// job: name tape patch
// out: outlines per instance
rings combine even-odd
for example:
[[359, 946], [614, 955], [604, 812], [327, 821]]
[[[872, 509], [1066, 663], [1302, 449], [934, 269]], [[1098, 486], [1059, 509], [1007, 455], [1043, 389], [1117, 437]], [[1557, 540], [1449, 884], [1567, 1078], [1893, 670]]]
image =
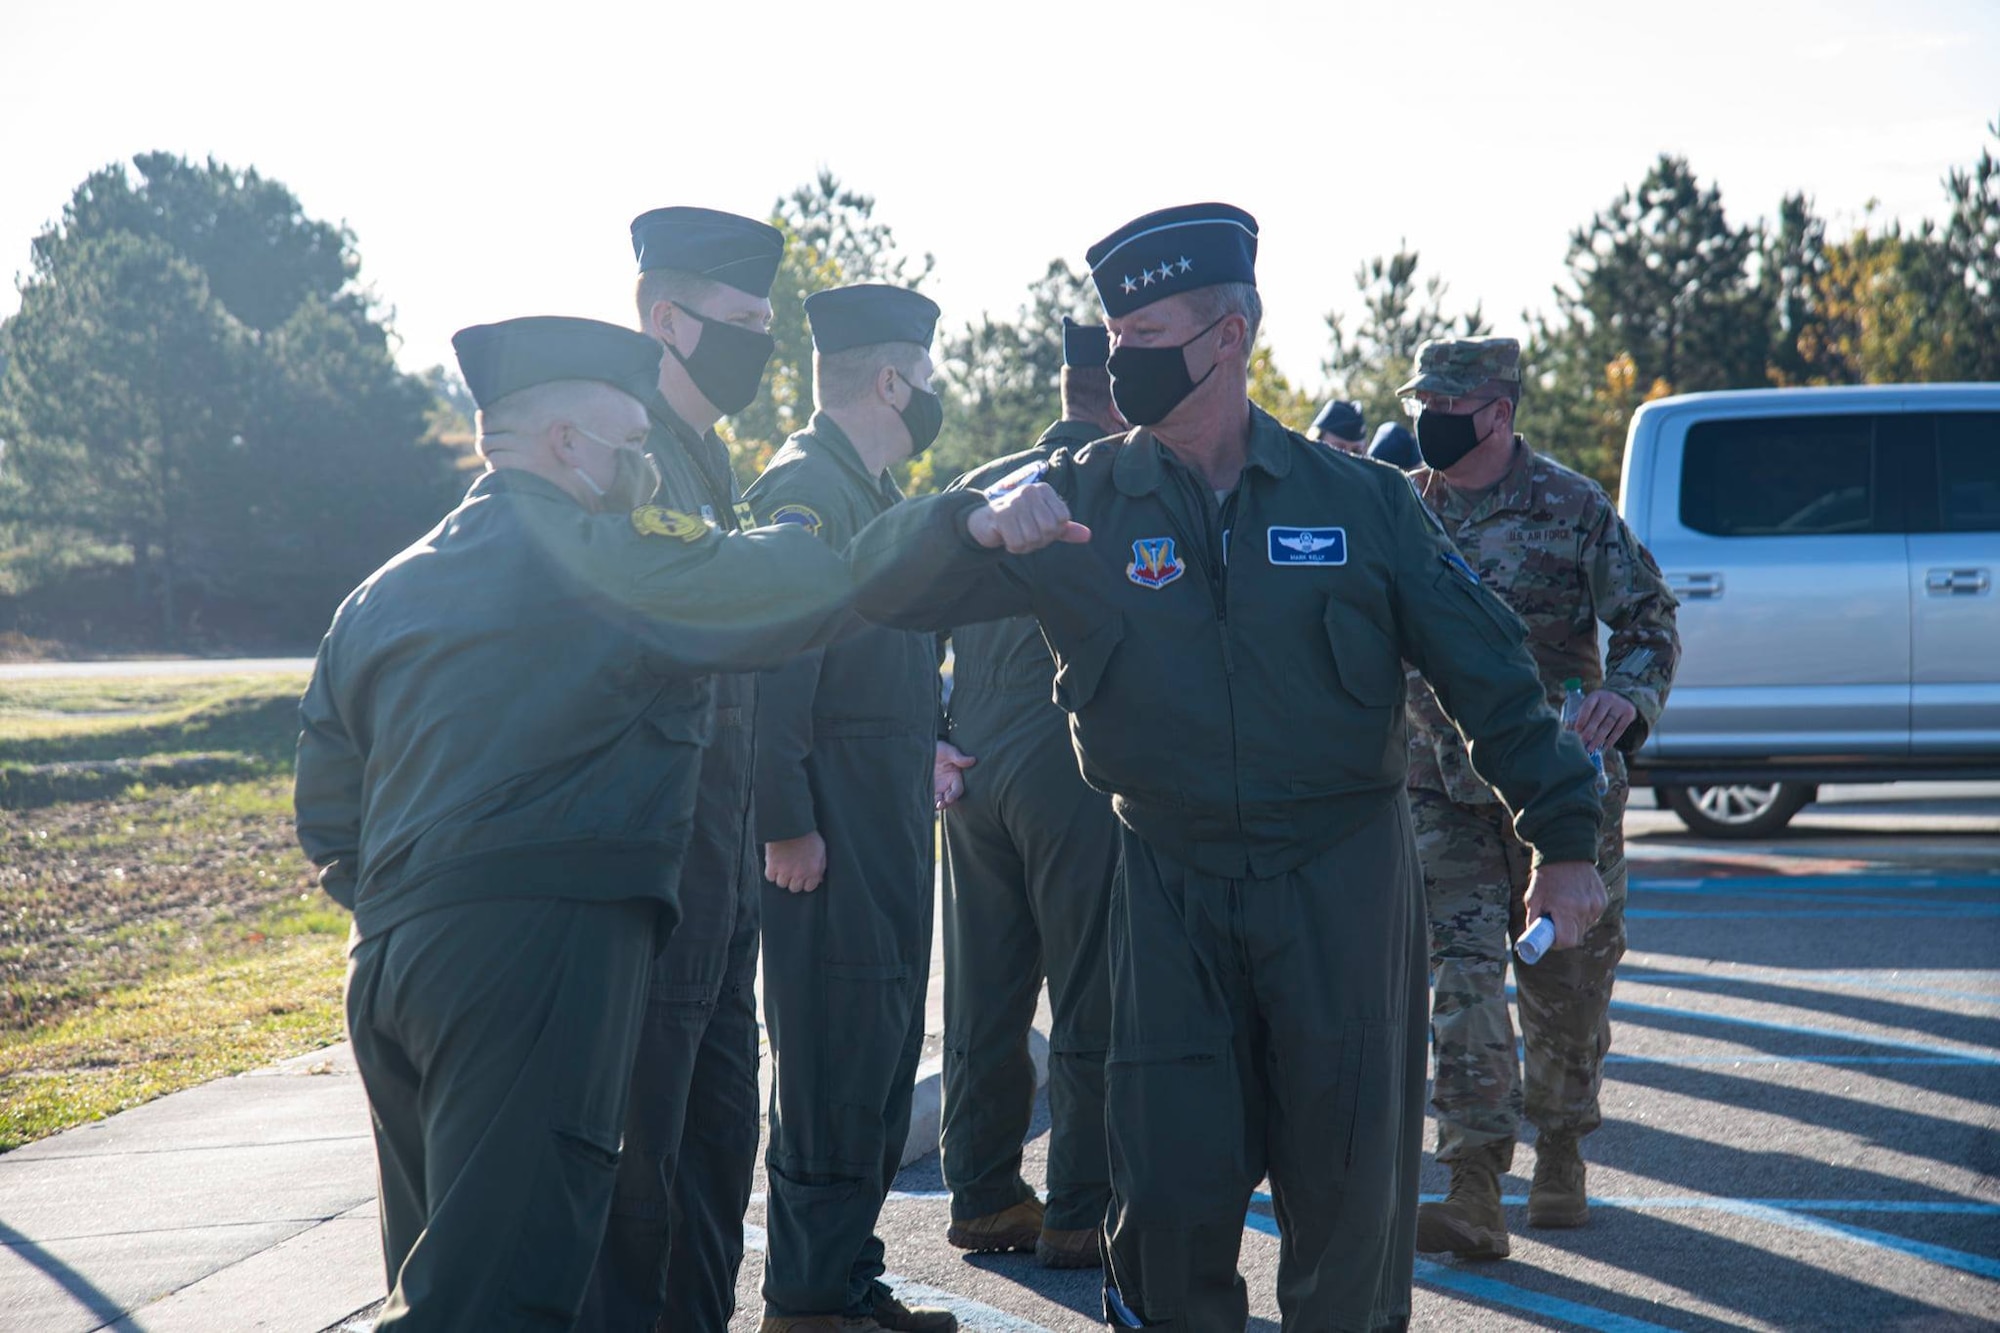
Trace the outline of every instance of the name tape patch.
[[1343, 527], [1287, 527], [1273, 526], [1268, 529], [1268, 554], [1270, 564], [1292, 566], [1338, 566], [1347, 563], [1347, 538]]

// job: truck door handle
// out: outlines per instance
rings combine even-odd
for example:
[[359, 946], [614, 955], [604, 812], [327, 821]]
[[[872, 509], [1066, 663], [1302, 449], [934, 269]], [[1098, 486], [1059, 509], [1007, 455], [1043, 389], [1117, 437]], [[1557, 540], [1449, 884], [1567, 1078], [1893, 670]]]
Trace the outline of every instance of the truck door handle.
[[1720, 598], [1724, 590], [1724, 579], [1720, 573], [1668, 573], [1666, 577], [1670, 589], [1677, 598], [1684, 601]]
[[1969, 569], [1932, 569], [1927, 572], [1926, 589], [1929, 594], [1937, 596], [1974, 595], [1985, 593], [1991, 585], [1989, 571], [1982, 568]]

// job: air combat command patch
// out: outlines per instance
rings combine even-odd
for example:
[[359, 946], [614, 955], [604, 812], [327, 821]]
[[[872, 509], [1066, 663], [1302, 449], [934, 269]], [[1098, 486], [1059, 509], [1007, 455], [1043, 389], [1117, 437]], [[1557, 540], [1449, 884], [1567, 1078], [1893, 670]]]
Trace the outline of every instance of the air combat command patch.
[[1128, 580], [1140, 586], [1158, 590], [1180, 578], [1185, 571], [1185, 564], [1175, 555], [1174, 540], [1169, 537], [1138, 539], [1133, 542], [1134, 561], [1126, 569]]
[[788, 525], [802, 527], [811, 535], [818, 536], [823, 526], [821, 517], [811, 508], [802, 504], [789, 503], [778, 506], [772, 513], [770, 520], [771, 525]]
[[710, 525], [698, 516], [653, 505], [645, 505], [633, 510], [630, 517], [634, 530], [642, 535], [668, 537], [685, 542], [693, 542], [710, 531]]

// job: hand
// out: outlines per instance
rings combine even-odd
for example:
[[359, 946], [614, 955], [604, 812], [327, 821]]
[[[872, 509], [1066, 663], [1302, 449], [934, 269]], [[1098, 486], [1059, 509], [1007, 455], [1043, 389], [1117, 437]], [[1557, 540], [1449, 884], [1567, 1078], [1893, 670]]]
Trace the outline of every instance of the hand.
[[816, 831], [796, 838], [767, 842], [765, 846], [765, 879], [793, 893], [808, 893], [817, 889], [824, 880], [827, 863], [826, 847], [822, 836]]
[[934, 787], [935, 809], [942, 811], [955, 803], [964, 795], [966, 789], [962, 771], [977, 763], [976, 758], [966, 755], [949, 742], [937, 741], [934, 762]]
[[1583, 861], [1544, 864], [1533, 873], [1525, 898], [1525, 919], [1531, 923], [1544, 914], [1550, 917], [1556, 929], [1556, 939], [1551, 948], [1557, 950], [1576, 947], [1605, 911], [1608, 901], [1605, 887], [1594, 865]]
[[1616, 691], [1601, 689], [1588, 694], [1582, 703], [1576, 727], [1577, 733], [1587, 749], [1605, 750], [1611, 748], [1625, 733], [1637, 716], [1636, 706]]
[[1052, 487], [1038, 481], [1007, 493], [968, 513], [967, 532], [977, 544], [992, 550], [1003, 548], [1013, 555], [1027, 554], [1058, 542], [1085, 543], [1092, 537], [1088, 528], [1071, 520], [1067, 505]]

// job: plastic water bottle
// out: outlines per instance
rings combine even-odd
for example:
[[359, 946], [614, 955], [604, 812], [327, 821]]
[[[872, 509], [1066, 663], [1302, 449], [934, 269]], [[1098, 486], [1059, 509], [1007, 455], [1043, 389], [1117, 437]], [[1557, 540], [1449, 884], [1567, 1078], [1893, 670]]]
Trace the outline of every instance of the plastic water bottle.
[[[1568, 678], [1564, 683], [1565, 696], [1562, 709], [1561, 720], [1564, 729], [1576, 732], [1584, 697], [1580, 678]], [[1587, 752], [1595, 772], [1595, 789], [1601, 795], [1608, 793], [1611, 785], [1600, 748], [1590, 747]]]
[[1555, 928], [1553, 920], [1545, 915], [1538, 918], [1532, 927], [1522, 934], [1516, 945], [1516, 951], [1523, 964], [1536, 965], [1555, 940]]

